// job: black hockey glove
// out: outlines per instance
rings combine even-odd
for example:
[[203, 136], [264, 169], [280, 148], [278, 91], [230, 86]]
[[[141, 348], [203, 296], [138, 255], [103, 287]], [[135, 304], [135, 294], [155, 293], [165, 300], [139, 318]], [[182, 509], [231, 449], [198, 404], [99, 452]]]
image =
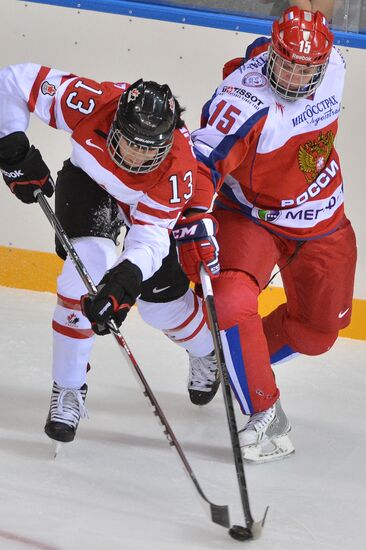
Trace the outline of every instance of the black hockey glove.
[[34, 195], [35, 189], [41, 189], [46, 196], [51, 197], [54, 191], [54, 183], [50, 174], [50, 170], [44, 162], [38, 149], [33, 146], [30, 147], [28, 139], [23, 132], [16, 132], [0, 139], [0, 169], [3, 175], [5, 182], [13, 193], [23, 202], [28, 204], [36, 202]]
[[129, 310], [136, 300], [141, 291], [142, 275], [141, 270], [135, 265], [126, 259], [125, 261], [108, 271], [104, 276], [97, 287], [98, 292], [94, 297], [88, 294], [81, 296], [81, 307], [82, 311], [92, 324], [92, 328], [95, 333], [99, 335], [104, 335], [110, 333], [106, 323], [112, 318], [119, 327], [125, 319]]

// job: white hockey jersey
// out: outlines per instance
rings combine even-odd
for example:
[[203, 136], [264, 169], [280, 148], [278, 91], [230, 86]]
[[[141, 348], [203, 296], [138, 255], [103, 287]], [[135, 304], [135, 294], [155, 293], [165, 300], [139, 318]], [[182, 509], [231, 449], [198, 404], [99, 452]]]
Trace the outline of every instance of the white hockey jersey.
[[253, 221], [282, 236], [298, 239], [306, 239], [325, 235], [335, 230], [343, 217], [343, 182], [339, 159], [334, 147], [344, 81], [345, 66], [344, 61], [337, 49], [333, 48], [323, 82], [311, 97], [290, 101], [283, 100], [271, 90], [266, 75], [269, 39], [259, 38], [248, 48], [246, 58], [235, 59], [225, 65], [223, 81], [203, 110], [203, 127], [192, 134], [197, 158], [208, 167], [217, 186], [218, 196], [215, 203], [217, 208], [232, 209], [250, 217]]
[[72, 150], [71, 162], [82, 169], [103, 188], [117, 200], [124, 222], [130, 227], [119, 262], [128, 259], [141, 269], [145, 281], [160, 268], [163, 258], [169, 253], [169, 234], [182, 211], [195, 193], [197, 166], [187, 128], [175, 130], [173, 145], [169, 155], [157, 169], [148, 174], [131, 174], [118, 167], [111, 159], [106, 148], [106, 140], [122, 91], [128, 87], [127, 83], [98, 82], [32, 63], [6, 67], [0, 71], [0, 137], [19, 131], [26, 131], [31, 112], [52, 127], [71, 133]]

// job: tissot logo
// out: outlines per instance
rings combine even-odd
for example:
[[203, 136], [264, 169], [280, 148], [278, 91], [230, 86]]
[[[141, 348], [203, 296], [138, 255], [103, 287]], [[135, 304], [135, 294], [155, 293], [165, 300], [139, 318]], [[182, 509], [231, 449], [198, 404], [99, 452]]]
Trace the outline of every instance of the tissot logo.
[[258, 110], [261, 105], [263, 105], [263, 101], [249, 91], [245, 89], [232, 86], [224, 86], [221, 93], [223, 94], [226, 93], [232, 95], [252, 104]]

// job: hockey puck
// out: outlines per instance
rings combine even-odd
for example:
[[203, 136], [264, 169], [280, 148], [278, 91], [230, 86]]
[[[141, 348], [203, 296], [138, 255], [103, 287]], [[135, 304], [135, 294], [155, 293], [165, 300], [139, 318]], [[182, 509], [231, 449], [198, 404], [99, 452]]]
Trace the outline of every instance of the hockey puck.
[[243, 541], [253, 538], [253, 536], [251, 530], [245, 527], [237, 525], [233, 525], [228, 531], [231, 537], [236, 540]]

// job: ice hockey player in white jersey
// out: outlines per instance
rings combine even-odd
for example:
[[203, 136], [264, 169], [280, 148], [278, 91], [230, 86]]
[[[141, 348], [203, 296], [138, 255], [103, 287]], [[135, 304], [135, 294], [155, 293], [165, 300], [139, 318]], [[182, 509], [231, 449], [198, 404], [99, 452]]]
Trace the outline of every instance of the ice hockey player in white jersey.
[[[280, 394], [271, 366], [298, 354], [317, 355], [328, 351], [335, 342], [339, 331], [350, 323], [356, 256], [355, 234], [344, 212], [343, 179], [338, 155], [334, 146], [341, 103], [346, 64], [337, 49], [333, 47], [333, 37], [324, 15], [292, 7], [273, 23], [271, 40], [259, 37], [247, 50], [246, 56], [228, 62], [224, 68], [224, 79], [203, 109], [202, 127], [192, 135], [197, 158], [211, 173], [201, 172], [201, 179], [208, 177], [215, 182], [217, 194], [212, 213], [219, 225], [218, 238], [221, 273], [212, 284], [231, 383], [244, 415], [250, 418], [239, 434], [245, 460], [260, 462], [281, 458], [292, 453], [294, 448], [289, 438], [290, 423], [280, 404]], [[287, 301], [262, 320], [258, 313], [258, 296], [268, 283], [276, 263], [280, 268]]]
[[[56, 215], [94, 281], [100, 284], [97, 296], [80, 299], [86, 289], [72, 263], [56, 238], [56, 251], [65, 261], [57, 286], [57, 303], [52, 321], [53, 333], [53, 385], [49, 412], [45, 427], [46, 434], [54, 440], [68, 442], [74, 439], [79, 420], [85, 415], [86, 374], [95, 334], [109, 333], [105, 322], [112, 317], [119, 326], [138, 297], [143, 309], [152, 312], [152, 317], [162, 319], [170, 332], [194, 357], [212, 350], [210, 338], [207, 345], [202, 341], [208, 334], [201, 308], [197, 307], [199, 300], [189, 288], [189, 281], [178, 264], [175, 245], [171, 232], [178, 220], [184, 234], [185, 221], [181, 214], [190, 214], [205, 243], [215, 225], [208, 214], [198, 214], [208, 209], [212, 194], [200, 189], [197, 183], [197, 164], [188, 132], [181, 117], [182, 110], [168, 86], [141, 79], [131, 85], [126, 83], [100, 82], [35, 64], [30, 63], [6, 67], [0, 71], [0, 167], [5, 181], [13, 193], [25, 203], [35, 202], [34, 190], [40, 189], [48, 198], [53, 194], [54, 186], [49, 170], [37, 148], [30, 146], [26, 133], [31, 112], [50, 126], [71, 133], [72, 157], [64, 163], [56, 182], [55, 205]], [[190, 378], [192, 399], [205, 399], [201, 382], [194, 373], [198, 369], [193, 366]], [[122, 254], [117, 259], [115, 243], [122, 223], [128, 227]], [[201, 262], [212, 248], [211, 270], [218, 266], [216, 247], [202, 248]], [[177, 313], [171, 317], [164, 303], [181, 298]], [[189, 331], [194, 332], [199, 325], [201, 336], [190, 342]], [[218, 385], [215, 365], [209, 386]], [[212, 181], [206, 183], [212, 191]]]

